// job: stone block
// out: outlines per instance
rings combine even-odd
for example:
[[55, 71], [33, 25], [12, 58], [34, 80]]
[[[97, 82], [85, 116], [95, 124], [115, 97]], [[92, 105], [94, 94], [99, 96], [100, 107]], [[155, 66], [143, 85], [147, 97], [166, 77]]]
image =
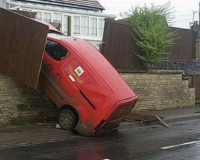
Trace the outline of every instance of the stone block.
[[160, 71], [155, 73], [154, 72], [150, 73], [134, 73], [128, 74], [124, 77], [122, 72], [121, 74], [125, 81], [129, 80], [128, 81], [130, 86], [139, 97], [139, 101], [135, 107], [136, 110], [154, 110], [176, 108], [178, 107], [193, 106], [195, 105], [195, 89], [191, 88], [191, 90], [188, 86], [188, 80], [182, 80], [182, 74], [181, 72], [175, 73], [177, 72], [167, 72], [167, 74], [165, 70], [163, 75], [163, 71]]

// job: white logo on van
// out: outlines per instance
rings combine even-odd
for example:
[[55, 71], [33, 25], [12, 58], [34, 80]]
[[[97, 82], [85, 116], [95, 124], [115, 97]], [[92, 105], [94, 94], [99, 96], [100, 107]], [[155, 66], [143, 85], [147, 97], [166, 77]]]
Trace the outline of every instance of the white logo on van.
[[75, 80], [72, 75], [69, 75], [69, 79], [70, 78], [72, 82], [75, 82]]
[[81, 66], [80, 66], [76, 68], [75, 71], [79, 77], [80, 76], [84, 73], [84, 71]]

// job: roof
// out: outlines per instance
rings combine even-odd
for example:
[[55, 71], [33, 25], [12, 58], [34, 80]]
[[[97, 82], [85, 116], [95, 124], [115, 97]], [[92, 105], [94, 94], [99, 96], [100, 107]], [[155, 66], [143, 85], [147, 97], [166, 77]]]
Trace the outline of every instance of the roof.
[[47, 4], [58, 5], [71, 7], [80, 8], [88, 9], [99, 10], [105, 10], [103, 6], [96, 0], [17, 0], [19, 1], [23, 1], [35, 3], [42, 3]]
[[[64, 3], [76, 5], [84, 6], [97, 8], [105, 10], [104, 9], [104, 7], [96, 0], [53, 0], [54, 1]], [[47, 1], [51, 1], [52, 0], [47, 0]]]

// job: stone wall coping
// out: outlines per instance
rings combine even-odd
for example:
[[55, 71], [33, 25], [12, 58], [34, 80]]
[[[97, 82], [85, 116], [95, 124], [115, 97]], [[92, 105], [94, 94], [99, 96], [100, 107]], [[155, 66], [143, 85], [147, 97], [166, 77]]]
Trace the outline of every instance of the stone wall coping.
[[138, 73], [145, 74], [143, 73], [150, 74], [182, 74], [185, 72], [182, 70], [118, 70], [119, 73]]

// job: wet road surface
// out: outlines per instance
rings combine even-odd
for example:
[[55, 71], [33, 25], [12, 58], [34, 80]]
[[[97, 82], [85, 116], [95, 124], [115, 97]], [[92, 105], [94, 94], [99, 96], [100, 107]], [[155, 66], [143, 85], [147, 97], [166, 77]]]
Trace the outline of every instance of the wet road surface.
[[199, 120], [188, 120], [190, 121], [175, 122], [169, 124], [169, 128], [164, 127], [156, 124], [147, 126], [123, 129], [113, 133], [107, 133], [97, 137], [84, 137], [77, 135], [67, 139], [60, 140], [56, 142], [49, 142], [42, 144], [38, 144], [30, 145], [26, 144], [16, 147], [4, 148], [0, 149], [0, 160], [69, 160], [170, 160], [200, 160], [200, 125]]

